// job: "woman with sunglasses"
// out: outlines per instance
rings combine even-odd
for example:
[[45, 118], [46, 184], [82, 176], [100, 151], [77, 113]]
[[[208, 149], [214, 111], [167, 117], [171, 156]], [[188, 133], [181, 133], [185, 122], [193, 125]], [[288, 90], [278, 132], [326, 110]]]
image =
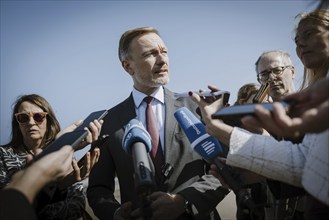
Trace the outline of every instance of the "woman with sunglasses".
[[[0, 147], [0, 188], [5, 187], [10, 181], [12, 176], [18, 171], [23, 169], [26, 165], [26, 159], [27, 155], [35, 155], [37, 150], [44, 148], [58, 136], [64, 133], [72, 130], [78, 126], [81, 122], [72, 125], [60, 132], [60, 125], [49, 103], [42, 97], [35, 94], [21, 96], [17, 99], [14, 106], [12, 117], [12, 134], [11, 141], [6, 145]], [[78, 167], [77, 161], [73, 160], [71, 172], [65, 178], [46, 188], [39, 194], [34, 205], [39, 219], [77, 219], [81, 217], [81, 213], [84, 213], [85, 203], [85, 196], [82, 183], [80, 181], [88, 177], [90, 170], [97, 161], [99, 157], [99, 149], [97, 148], [91, 153], [87, 153], [84, 157], [83, 162], [83, 166]], [[81, 146], [85, 146], [96, 140], [99, 134], [101, 126], [101, 122], [96, 121], [90, 124], [87, 137]]]

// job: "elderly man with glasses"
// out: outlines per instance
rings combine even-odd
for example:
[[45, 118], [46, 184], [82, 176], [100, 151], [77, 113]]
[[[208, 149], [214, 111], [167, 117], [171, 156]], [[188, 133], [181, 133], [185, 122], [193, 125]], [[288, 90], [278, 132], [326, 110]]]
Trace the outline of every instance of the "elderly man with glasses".
[[275, 102], [280, 99], [284, 96], [295, 92], [294, 81], [293, 83], [294, 77], [294, 67], [291, 60], [289, 53], [279, 50], [274, 50], [272, 51], [268, 51], [261, 54], [256, 63], [257, 80], [262, 84], [269, 83], [270, 88], [269, 90], [269, 94]]
[[[295, 92], [294, 80], [295, 76], [294, 67], [288, 52], [280, 50], [264, 51], [255, 63], [257, 75], [257, 79], [259, 83], [264, 84], [269, 83], [269, 94], [275, 102], [281, 99], [285, 96]], [[303, 205], [300, 201], [301, 197], [295, 197], [291, 198], [291, 194], [292, 196], [303, 194], [304, 192], [298, 188], [276, 181], [267, 180], [267, 184], [269, 189], [267, 193], [267, 198], [268, 208], [265, 208], [265, 219], [270, 220], [289, 219], [287, 218], [298, 219], [303, 219], [302, 215]], [[290, 197], [289, 200], [285, 198]]]

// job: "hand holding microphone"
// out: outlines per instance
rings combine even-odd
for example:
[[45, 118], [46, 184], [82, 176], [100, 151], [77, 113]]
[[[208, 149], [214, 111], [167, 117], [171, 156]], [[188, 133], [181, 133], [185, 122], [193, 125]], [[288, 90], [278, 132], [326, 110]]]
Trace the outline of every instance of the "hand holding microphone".
[[137, 192], [140, 197], [141, 207], [143, 214], [144, 219], [150, 219], [152, 216], [152, 211], [150, 205], [150, 201], [149, 196], [155, 189], [155, 184], [148, 157], [148, 152], [150, 152], [152, 147], [151, 142], [151, 138], [149, 134], [146, 130], [141, 122], [136, 119], [132, 119], [125, 127], [125, 131], [122, 144], [123, 149], [128, 153], [132, 155], [134, 167], [134, 174], [135, 184]]
[[153, 190], [154, 186], [153, 175], [151, 170], [149, 161], [148, 156], [148, 152], [150, 152], [152, 147], [151, 142], [151, 138], [149, 134], [146, 130], [141, 122], [136, 119], [132, 119], [126, 126], [122, 145], [124, 150], [128, 153], [132, 155], [134, 165], [135, 177], [136, 188], [139, 193], [146, 193], [150, 190]]
[[256, 207], [249, 193], [243, 186], [243, 184], [239, 177], [236, 173], [232, 172], [232, 167], [228, 166], [224, 164], [220, 161], [219, 157], [223, 150], [218, 140], [208, 134], [204, 125], [202, 122], [185, 107], [182, 107], [175, 112], [174, 115], [176, 119], [182, 128], [189, 140], [193, 149], [209, 163], [215, 164], [218, 170], [218, 172], [227, 185], [233, 190], [241, 207], [247, 208], [255, 214], [258, 214]]

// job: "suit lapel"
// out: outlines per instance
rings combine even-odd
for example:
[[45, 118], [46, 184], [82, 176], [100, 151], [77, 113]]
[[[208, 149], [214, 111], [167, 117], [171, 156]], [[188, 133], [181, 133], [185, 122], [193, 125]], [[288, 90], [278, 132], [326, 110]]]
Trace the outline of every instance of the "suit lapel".
[[174, 114], [177, 109], [181, 107], [183, 107], [183, 103], [180, 102], [175, 99], [172, 92], [165, 88], [164, 87], [165, 99], [165, 130], [164, 128], [165, 134], [164, 133], [165, 139], [165, 144], [164, 148], [165, 156], [165, 162], [171, 164], [172, 164], [171, 159], [176, 158], [171, 156], [171, 154], [175, 153], [175, 149], [172, 149], [171, 145], [175, 133], [175, 129], [177, 129], [177, 122], [175, 118], [174, 119]]
[[[131, 119], [136, 118], [136, 114], [134, 101], [133, 99], [132, 92], [129, 97], [122, 103], [120, 110], [119, 119], [124, 126], [128, 123]], [[122, 129], [124, 129], [123, 127]]]

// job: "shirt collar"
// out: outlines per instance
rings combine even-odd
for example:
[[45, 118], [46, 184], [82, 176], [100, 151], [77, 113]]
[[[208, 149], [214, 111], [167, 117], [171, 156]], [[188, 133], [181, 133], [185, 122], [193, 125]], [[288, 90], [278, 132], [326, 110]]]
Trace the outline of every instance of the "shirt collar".
[[[133, 88], [132, 92], [134, 103], [136, 108], [139, 108], [144, 99], [147, 95], [139, 91], [134, 88]], [[157, 100], [163, 104], [164, 104], [164, 90], [162, 86], [161, 85], [158, 89], [153, 92], [150, 96], [154, 97]]]

